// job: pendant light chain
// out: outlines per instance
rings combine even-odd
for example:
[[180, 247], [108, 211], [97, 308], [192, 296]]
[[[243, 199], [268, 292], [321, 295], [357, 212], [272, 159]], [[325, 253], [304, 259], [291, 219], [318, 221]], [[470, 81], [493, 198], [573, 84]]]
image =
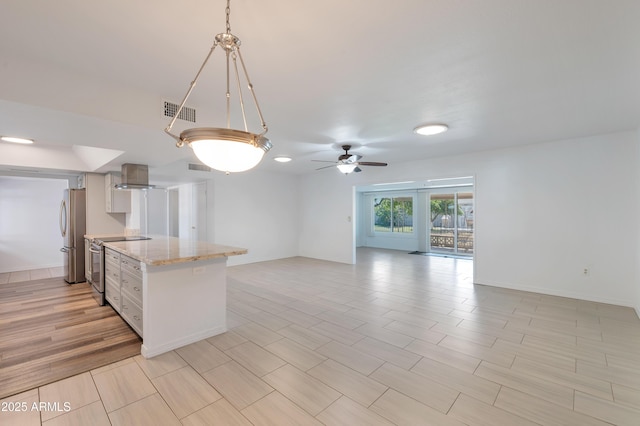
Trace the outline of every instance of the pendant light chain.
[[230, 19], [230, 0], [227, 0], [227, 6], [225, 10], [226, 14], [226, 32], [227, 34], [231, 34]]

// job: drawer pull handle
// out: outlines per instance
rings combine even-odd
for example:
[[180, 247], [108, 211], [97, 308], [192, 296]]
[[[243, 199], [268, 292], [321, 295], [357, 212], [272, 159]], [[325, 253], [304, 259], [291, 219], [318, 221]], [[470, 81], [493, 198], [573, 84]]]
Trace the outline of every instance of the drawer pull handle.
[[139, 288], [134, 286], [134, 290], [139, 292], [141, 290]]
[[141, 320], [140, 319], [137, 315], [134, 315], [133, 318], [137, 321]]

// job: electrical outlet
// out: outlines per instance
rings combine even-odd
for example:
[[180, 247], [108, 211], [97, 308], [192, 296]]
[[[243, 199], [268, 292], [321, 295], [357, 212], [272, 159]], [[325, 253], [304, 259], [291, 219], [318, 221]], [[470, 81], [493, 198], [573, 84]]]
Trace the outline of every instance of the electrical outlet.
[[586, 276], [590, 275], [589, 274], [589, 270], [588, 268], [584, 268], [583, 270], [583, 274]]

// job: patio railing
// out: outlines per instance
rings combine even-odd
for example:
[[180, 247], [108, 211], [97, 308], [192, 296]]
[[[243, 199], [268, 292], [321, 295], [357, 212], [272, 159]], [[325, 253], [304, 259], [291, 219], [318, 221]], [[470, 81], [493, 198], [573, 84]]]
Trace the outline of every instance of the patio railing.
[[[453, 251], [455, 242], [454, 233], [451, 231], [440, 231], [432, 230], [430, 237], [431, 248], [437, 248], [444, 249], [448, 251]], [[458, 230], [458, 238], [457, 245], [458, 251], [466, 252], [468, 253], [473, 252], [474, 244], [473, 231], [469, 230]]]

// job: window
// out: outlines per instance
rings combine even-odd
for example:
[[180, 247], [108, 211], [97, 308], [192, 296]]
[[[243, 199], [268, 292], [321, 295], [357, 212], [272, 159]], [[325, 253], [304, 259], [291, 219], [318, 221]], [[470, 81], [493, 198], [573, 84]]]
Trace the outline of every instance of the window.
[[413, 233], [413, 196], [405, 196], [403, 197], [376, 197], [373, 199], [374, 221], [374, 232], [411, 233]]

